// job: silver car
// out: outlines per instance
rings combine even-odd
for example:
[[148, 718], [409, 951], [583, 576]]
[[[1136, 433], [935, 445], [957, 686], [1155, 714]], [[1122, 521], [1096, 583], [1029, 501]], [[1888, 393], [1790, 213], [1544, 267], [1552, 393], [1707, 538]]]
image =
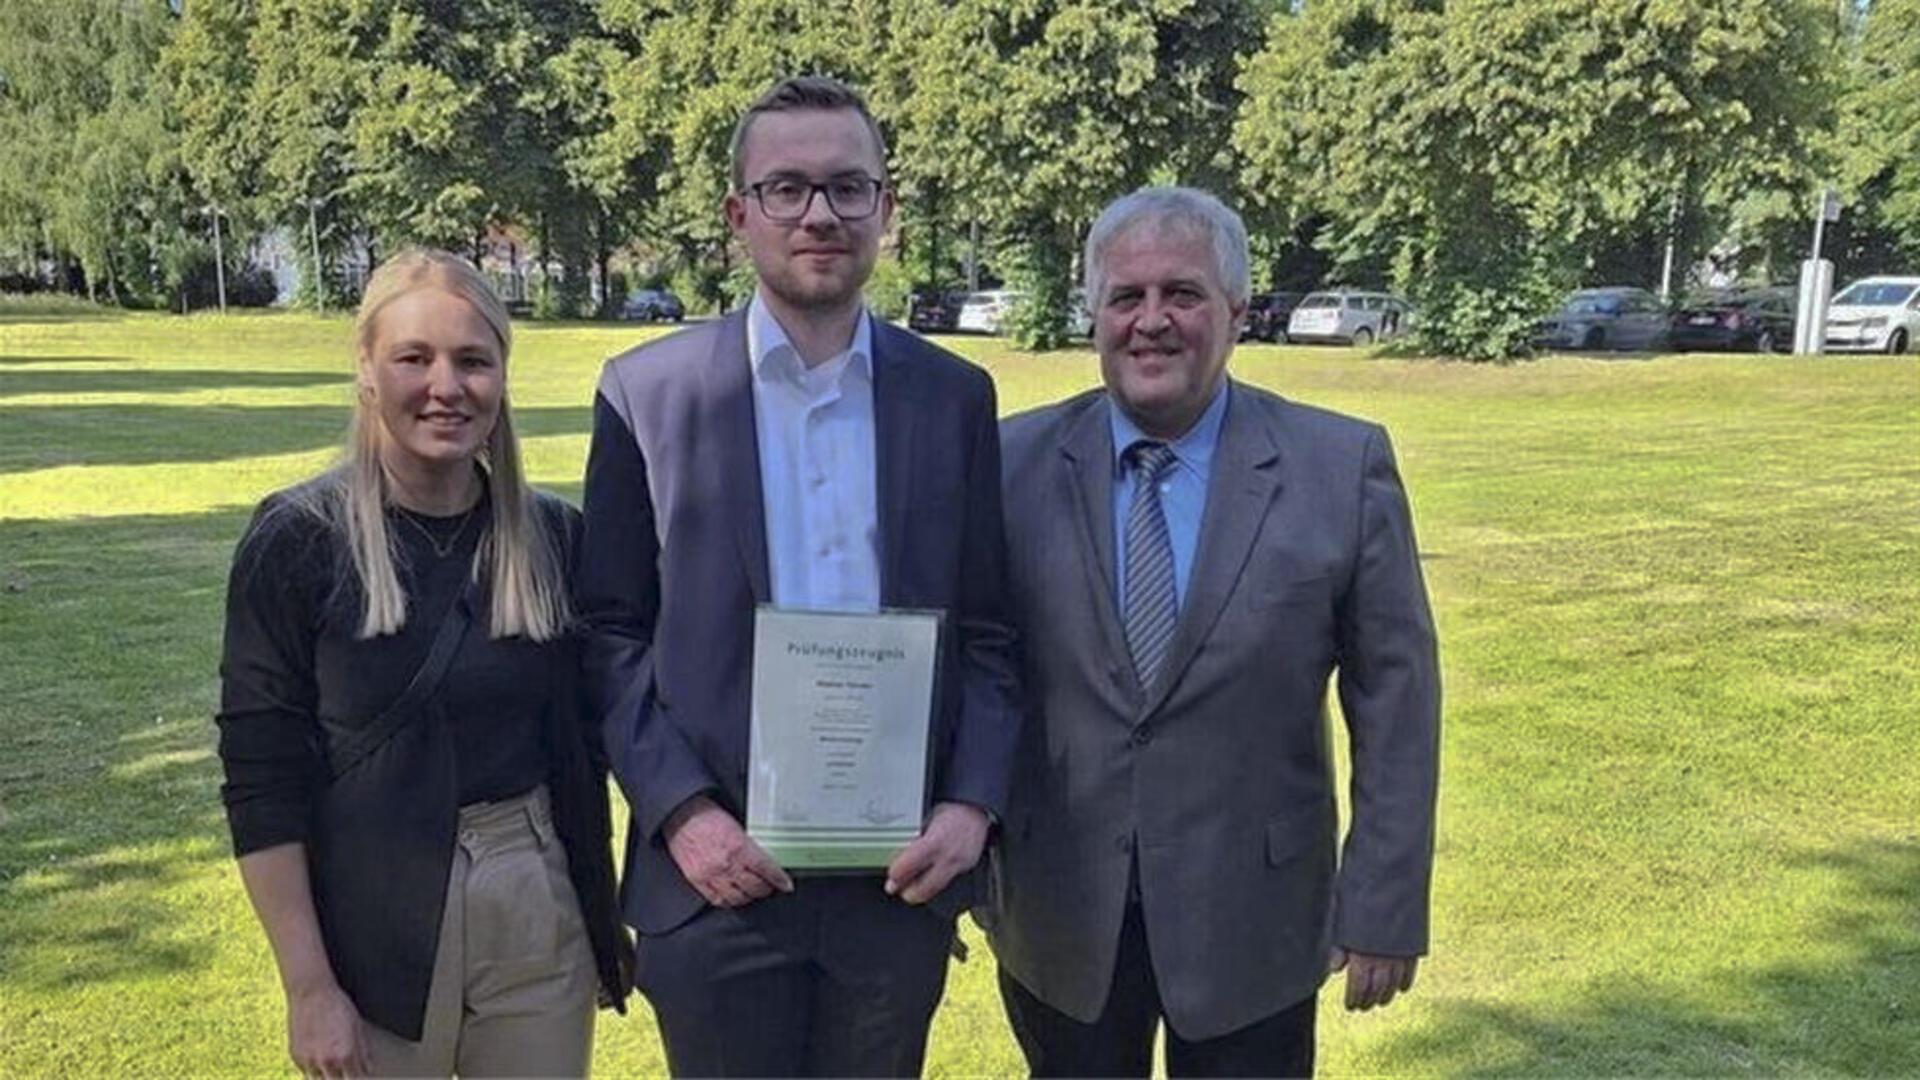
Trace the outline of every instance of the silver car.
[[1607, 287], [1578, 290], [1568, 295], [1558, 310], [1538, 325], [1534, 341], [1537, 347], [1553, 349], [1648, 351], [1665, 346], [1671, 321], [1663, 304], [1649, 291], [1633, 287]]
[[1407, 326], [1410, 310], [1405, 301], [1385, 293], [1343, 290], [1314, 292], [1304, 298], [1289, 316], [1285, 337], [1291, 342], [1351, 344], [1362, 347], [1398, 336]]

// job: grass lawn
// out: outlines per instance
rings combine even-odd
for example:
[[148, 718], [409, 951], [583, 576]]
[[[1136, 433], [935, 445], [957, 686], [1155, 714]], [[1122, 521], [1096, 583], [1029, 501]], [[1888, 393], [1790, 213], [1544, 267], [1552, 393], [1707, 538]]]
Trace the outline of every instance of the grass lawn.
[[[1389, 425], [1409, 484], [1442, 636], [1447, 700], [1433, 953], [1412, 996], [1380, 1013], [1322, 1012], [1322, 1061], [1326, 1074], [1920, 1074], [1920, 367], [1913, 358], [1668, 357], [1634, 362], [1560, 358], [1509, 367], [1371, 360], [1351, 350], [1248, 347], [1232, 361], [1239, 378]], [[347, 322], [296, 316], [13, 318], [0, 314], [0, 1075], [262, 1075], [287, 1072], [278, 983], [227, 850], [211, 722], [225, 567], [253, 501], [329, 461], [346, 416]], [[513, 388], [535, 481], [577, 500], [598, 362], [649, 332], [628, 327], [535, 327], [522, 329]], [[934, 1075], [1014, 1075], [1021, 1065], [994, 993], [988, 954], [954, 970], [930, 1051]], [[951, 343], [992, 370], [1008, 411], [1052, 400], [1098, 381], [1090, 353], [1014, 354], [992, 339]], [[603, 1017], [595, 1059], [603, 1076], [664, 1071], [645, 1008], [629, 1019]]]

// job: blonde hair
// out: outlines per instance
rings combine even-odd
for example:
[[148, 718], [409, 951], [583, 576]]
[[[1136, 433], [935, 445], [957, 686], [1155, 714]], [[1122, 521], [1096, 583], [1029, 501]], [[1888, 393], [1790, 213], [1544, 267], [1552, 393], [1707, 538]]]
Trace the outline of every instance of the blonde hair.
[[[476, 550], [472, 570], [474, 581], [486, 574], [491, 590], [490, 633], [495, 638], [523, 636], [535, 641], [550, 641], [565, 632], [572, 618], [558, 554], [549, 531], [536, 521], [535, 493], [526, 485], [508, 394], [503, 392], [497, 420], [477, 459], [487, 478], [492, 505], [490, 526]], [[385, 515], [391, 484], [380, 456], [384, 426], [366, 393], [359, 393], [355, 403], [343, 457], [328, 483], [318, 486], [319, 511], [345, 535], [364, 605], [358, 637], [365, 639], [396, 633], [407, 622], [407, 599], [396, 568], [395, 545]], [[355, 322], [356, 364], [369, 363], [379, 315], [393, 301], [424, 288], [440, 288], [467, 301], [489, 326], [499, 343], [503, 373], [512, 341], [508, 312], [488, 281], [468, 262], [448, 252], [415, 248], [390, 257], [369, 277]]]

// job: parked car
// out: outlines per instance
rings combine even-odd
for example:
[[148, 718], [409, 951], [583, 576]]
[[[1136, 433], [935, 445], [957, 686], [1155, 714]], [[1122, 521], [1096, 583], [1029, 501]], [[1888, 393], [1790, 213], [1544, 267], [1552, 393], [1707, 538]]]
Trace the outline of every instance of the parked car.
[[681, 322], [685, 315], [684, 306], [679, 298], [669, 290], [662, 288], [647, 288], [634, 291], [629, 295], [621, 310], [621, 317], [628, 320]]
[[1855, 282], [1834, 296], [1829, 307], [1824, 335], [1826, 350], [1904, 353], [1920, 342], [1920, 277], [1874, 277]]
[[[1001, 289], [974, 293], [966, 296], [960, 307], [956, 327], [959, 331], [998, 335], [1004, 331], [1007, 319], [1016, 305], [1023, 301], [1026, 294], [1022, 291]], [[1092, 335], [1093, 320], [1085, 302], [1083, 289], [1075, 288], [1070, 293], [1064, 328], [1068, 336], [1086, 338]]]
[[1349, 290], [1313, 292], [1301, 300], [1288, 317], [1285, 335], [1289, 341], [1311, 343], [1338, 343], [1365, 346], [1395, 337], [1405, 329], [1410, 310], [1405, 301], [1384, 293]]
[[1791, 348], [1794, 339], [1795, 295], [1790, 288], [1732, 290], [1722, 295], [1698, 298], [1682, 307], [1669, 319], [1668, 346], [1676, 351], [1758, 352], [1769, 353]]
[[1537, 325], [1534, 344], [1538, 347], [1556, 349], [1647, 351], [1664, 346], [1668, 332], [1668, 314], [1658, 298], [1648, 290], [1632, 287], [1605, 287], [1576, 290], [1568, 296], [1557, 311]]
[[908, 321], [909, 328], [922, 333], [949, 333], [956, 329], [960, 311], [967, 295], [963, 292], [917, 292], [911, 297]]
[[1303, 298], [1303, 294], [1296, 292], [1271, 292], [1255, 295], [1250, 299], [1241, 338], [1271, 342], [1284, 342], [1288, 340], [1287, 327], [1291, 315]]
[[967, 295], [960, 308], [956, 322], [956, 329], [961, 331], [988, 334], [1001, 334], [1006, 318], [1022, 294], [1016, 291], [1003, 289], [978, 292]]

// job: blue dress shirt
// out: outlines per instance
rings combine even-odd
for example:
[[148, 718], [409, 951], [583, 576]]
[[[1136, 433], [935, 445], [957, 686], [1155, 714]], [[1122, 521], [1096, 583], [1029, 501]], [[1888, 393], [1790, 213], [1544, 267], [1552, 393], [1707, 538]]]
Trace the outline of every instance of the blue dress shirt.
[[[1176, 602], [1184, 606], [1205, 508], [1213, 456], [1217, 448], [1228, 400], [1228, 381], [1223, 377], [1212, 401], [1191, 428], [1171, 445], [1176, 461], [1162, 480], [1160, 495], [1173, 554]], [[1126, 522], [1138, 475], [1123, 459], [1126, 448], [1136, 441], [1147, 437], [1110, 396], [1109, 405], [1114, 470], [1113, 503], [1116, 602], [1124, 618], [1126, 589]]]

